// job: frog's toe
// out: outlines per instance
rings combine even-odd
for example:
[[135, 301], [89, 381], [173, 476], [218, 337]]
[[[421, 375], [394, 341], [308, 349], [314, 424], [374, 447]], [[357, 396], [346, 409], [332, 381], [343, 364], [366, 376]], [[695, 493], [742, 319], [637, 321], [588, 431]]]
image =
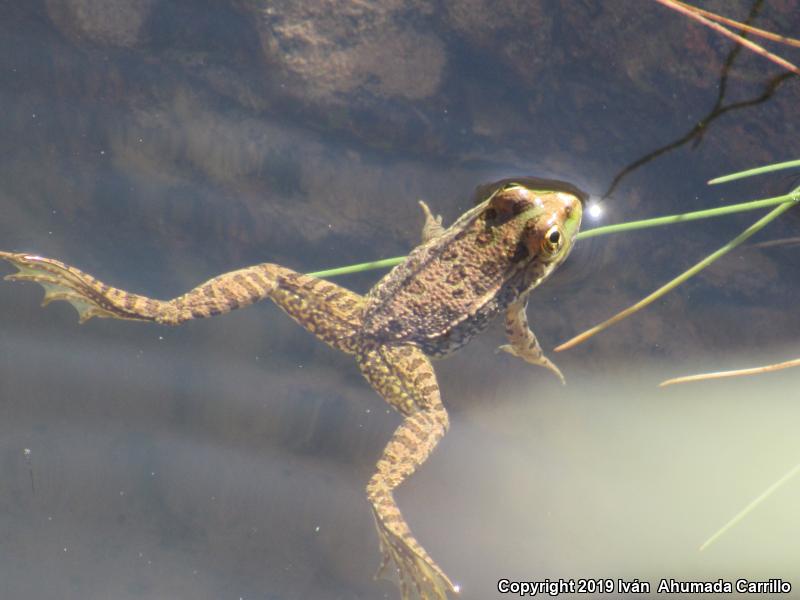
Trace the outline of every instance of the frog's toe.
[[564, 376], [558, 367], [548, 359], [546, 357], [542, 357], [543, 361], [540, 365], [546, 368], [552, 372], [559, 378], [562, 385], [566, 385], [566, 381]]
[[501, 352], [505, 352], [510, 354], [514, 356], [519, 356], [512, 346], [509, 344], [505, 344], [496, 348], [495, 353], [496, 354]]
[[565, 379], [559, 368], [543, 354], [528, 354], [521, 352], [514, 346], [510, 344], [505, 344], [498, 347], [495, 352], [505, 352], [520, 358], [533, 365], [544, 367], [556, 375], [564, 386], [566, 383]]
[[546, 368], [558, 377], [562, 385], [566, 385], [565, 378], [559, 368], [551, 361], [544, 355], [541, 355], [534, 360], [529, 358], [523, 357], [526, 361], [532, 364]]

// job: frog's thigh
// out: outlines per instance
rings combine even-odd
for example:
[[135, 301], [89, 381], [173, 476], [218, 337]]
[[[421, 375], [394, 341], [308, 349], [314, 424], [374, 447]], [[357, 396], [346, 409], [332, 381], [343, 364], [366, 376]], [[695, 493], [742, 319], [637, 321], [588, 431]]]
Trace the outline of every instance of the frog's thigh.
[[277, 286], [270, 296], [273, 301], [299, 324], [322, 340], [335, 348], [351, 354], [357, 351], [357, 335], [361, 327], [364, 297], [328, 281], [295, 272], [280, 266], [276, 277]]
[[528, 325], [526, 313], [527, 299], [512, 304], [507, 310], [505, 321], [506, 334], [509, 344], [502, 346], [498, 349], [507, 352], [524, 360], [529, 363], [547, 368], [558, 376], [563, 384], [565, 381], [563, 375], [556, 365], [545, 356], [535, 335]]
[[410, 345], [402, 346], [377, 346], [360, 351], [357, 358], [362, 373], [376, 391], [392, 406], [399, 412], [407, 416], [427, 407], [441, 404], [438, 386], [430, 359], [419, 349]]

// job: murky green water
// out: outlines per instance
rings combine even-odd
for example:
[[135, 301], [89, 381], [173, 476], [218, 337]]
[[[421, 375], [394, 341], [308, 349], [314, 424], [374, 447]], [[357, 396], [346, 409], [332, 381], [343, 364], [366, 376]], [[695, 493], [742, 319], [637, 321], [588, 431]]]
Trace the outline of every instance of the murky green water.
[[[796, 175], [776, 175], [710, 189], [704, 181], [733, 170], [800, 157], [797, 117], [800, 82], [654, 3], [596, 2], [289, 3], [45, 0], [0, 5], [0, 248], [57, 257], [117, 286], [158, 297], [172, 297], [217, 273], [268, 260], [306, 271], [404, 254], [419, 241], [419, 197], [450, 221], [467, 209], [476, 184], [521, 174], [572, 180], [604, 201], [604, 218], [585, 227], [777, 195], [797, 186]], [[73, 308], [60, 302], [41, 310], [38, 286], [3, 283], [0, 291], [0, 599], [358, 599], [399, 597], [391, 584], [371, 580], [380, 558], [364, 486], [398, 419], [365, 383], [351, 359], [322, 346], [270, 304], [174, 329], [119, 321], [78, 324]], [[673, 375], [761, 364], [800, 356], [799, 246], [742, 247], [652, 307], [576, 349], [554, 357], [569, 385], [493, 350], [503, 339], [500, 325], [436, 368], [452, 428], [432, 458], [398, 493], [398, 501], [418, 537], [470, 600], [497, 597], [497, 579], [618, 578], [702, 580], [784, 578], [800, 590], [797, 507], [800, 481], [792, 481], [707, 550], [696, 550], [706, 538], [800, 460], [798, 372], [660, 390], [656, 383]], [[532, 297], [528, 316], [547, 350], [637, 300], [715, 249], [757, 219], [751, 214], [582, 242], [559, 272]], [[786, 34], [800, 30], [797, 4], [738, 1], [708, 6]], [[792, 210], [754, 241], [797, 236], [798, 215]], [[338, 280], [362, 293], [380, 277], [377, 272]], [[701, 135], [688, 136], [700, 120], [708, 122]]]

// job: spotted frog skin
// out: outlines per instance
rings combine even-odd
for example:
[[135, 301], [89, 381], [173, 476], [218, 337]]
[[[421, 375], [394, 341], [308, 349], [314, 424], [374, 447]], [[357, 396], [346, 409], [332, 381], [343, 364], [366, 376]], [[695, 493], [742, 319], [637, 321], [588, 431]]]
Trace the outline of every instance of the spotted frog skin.
[[32, 255], [0, 252], [0, 256], [19, 269], [6, 279], [36, 281], [46, 289], [44, 304], [54, 300], [67, 300], [78, 310], [81, 322], [96, 317], [149, 321], [167, 325], [214, 316], [270, 298], [298, 323], [330, 345], [353, 356], [365, 378], [382, 397], [404, 417], [384, 451], [366, 488], [378, 531], [382, 556], [379, 575], [389, 566], [397, 571], [402, 599], [446, 600], [459, 590], [414, 538], [393, 497], [393, 490], [423, 464], [448, 428], [448, 418], [430, 358], [445, 357], [466, 344], [498, 314], [504, 313], [508, 343], [500, 348], [530, 363], [547, 368], [563, 380], [560, 370], [545, 356], [524, 315], [529, 292], [540, 283], [568, 256], [580, 225], [584, 194], [568, 183], [521, 177], [478, 188], [480, 202], [446, 230], [421, 201], [425, 219], [422, 244], [363, 296], [326, 281], [267, 262], [221, 275], [170, 301], [160, 301], [114, 288], [60, 261]]

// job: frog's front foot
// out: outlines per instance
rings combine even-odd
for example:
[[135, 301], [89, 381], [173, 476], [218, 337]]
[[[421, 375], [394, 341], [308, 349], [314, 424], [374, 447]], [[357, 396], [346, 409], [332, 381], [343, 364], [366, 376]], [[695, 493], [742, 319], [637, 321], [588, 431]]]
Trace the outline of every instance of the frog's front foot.
[[522, 298], [508, 307], [506, 315], [506, 332], [509, 343], [499, 347], [497, 351], [503, 351], [520, 358], [530, 364], [545, 367], [559, 377], [562, 385], [566, 383], [563, 375], [558, 367], [545, 356], [535, 335], [528, 325], [526, 313], [527, 298]]
[[565, 378], [559, 368], [543, 354], [539, 353], [533, 353], [527, 354], [523, 352], [519, 352], [512, 344], [505, 344], [497, 348], [496, 352], [506, 352], [522, 359], [529, 363], [546, 368], [555, 374], [560, 380], [563, 386], [566, 384]]
[[396, 568], [399, 581], [402, 600], [411, 600], [415, 598], [422, 600], [448, 600], [448, 593], [455, 595], [459, 593], [459, 587], [453, 584], [445, 574], [421, 548], [424, 555], [421, 555], [409, 546], [402, 537], [398, 536], [383, 525], [381, 519], [376, 517], [376, 524], [379, 536], [382, 558], [382, 562], [374, 578], [380, 578], [386, 573], [387, 569]]
[[428, 206], [424, 201], [420, 200], [418, 202], [425, 216], [425, 223], [422, 230], [422, 243], [425, 243], [432, 239], [437, 238], [443, 234], [445, 230], [442, 224], [442, 215], [433, 215]]

